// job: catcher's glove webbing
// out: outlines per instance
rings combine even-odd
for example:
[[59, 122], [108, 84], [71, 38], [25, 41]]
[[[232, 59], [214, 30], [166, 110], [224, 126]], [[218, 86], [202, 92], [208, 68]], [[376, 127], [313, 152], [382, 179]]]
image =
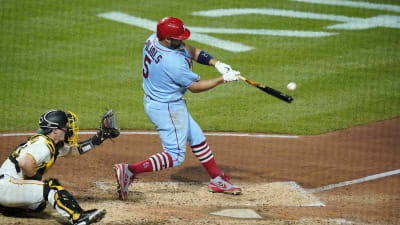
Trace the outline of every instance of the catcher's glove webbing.
[[[118, 127], [118, 123], [113, 109], [110, 109], [104, 114], [101, 121], [100, 126], [98, 130], [98, 134], [103, 140], [109, 138], [115, 138], [119, 136], [120, 132], [119, 128]], [[99, 133], [100, 130], [100, 135]]]

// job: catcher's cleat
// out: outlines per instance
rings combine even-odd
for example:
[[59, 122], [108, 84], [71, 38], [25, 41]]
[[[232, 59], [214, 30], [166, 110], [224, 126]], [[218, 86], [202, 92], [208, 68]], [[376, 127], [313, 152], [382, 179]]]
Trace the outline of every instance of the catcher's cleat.
[[237, 195], [241, 194], [241, 188], [235, 185], [233, 185], [225, 175], [220, 175], [222, 176], [218, 176], [213, 179], [210, 180], [209, 191], [215, 193], [224, 193], [228, 194]]
[[119, 195], [119, 199], [122, 200], [127, 200], [128, 196], [129, 187], [132, 182], [133, 178], [134, 180], [134, 175], [128, 168], [128, 164], [115, 164], [114, 168], [115, 170], [117, 181], [117, 190]]
[[106, 210], [104, 209], [91, 209], [93, 210], [88, 210], [83, 212], [80, 217], [79, 219], [75, 220], [72, 221], [72, 224], [77, 225], [87, 225], [98, 222], [102, 219], [103, 219], [106, 213]]

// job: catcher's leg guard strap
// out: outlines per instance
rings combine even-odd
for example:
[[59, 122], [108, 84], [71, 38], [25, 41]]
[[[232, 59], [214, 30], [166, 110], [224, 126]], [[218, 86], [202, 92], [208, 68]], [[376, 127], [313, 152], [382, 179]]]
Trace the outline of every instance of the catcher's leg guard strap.
[[48, 195], [44, 198], [49, 201], [50, 204], [62, 215], [69, 218], [70, 219], [76, 220], [80, 218], [80, 217], [83, 212], [83, 210], [76, 201], [70, 193], [64, 189], [58, 181], [57, 179], [51, 179], [45, 182], [44, 195]]

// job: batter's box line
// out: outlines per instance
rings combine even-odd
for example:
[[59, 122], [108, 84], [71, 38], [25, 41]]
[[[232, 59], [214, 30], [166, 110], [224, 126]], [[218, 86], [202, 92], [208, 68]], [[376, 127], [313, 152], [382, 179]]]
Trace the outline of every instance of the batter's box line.
[[312, 203], [310, 204], [301, 204], [300, 206], [320, 207], [324, 207], [327, 206], [314, 195], [310, 192], [307, 191], [294, 181], [287, 181], [289, 182], [285, 182], [292, 188], [293, 188], [302, 194], [306, 196], [312, 200]]
[[[296, 139], [300, 138], [300, 136], [294, 135], [287, 135], [273, 134], [251, 133], [242, 133], [236, 132], [238, 133], [226, 132], [204, 132], [205, 136], [216, 136], [237, 137], [243, 137], [264, 138], [273, 138], [292, 139]], [[158, 133], [154, 131], [121, 131], [120, 134], [123, 135], [158, 135]], [[29, 132], [21, 132], [19, 133], [0, 133], [0, 137], [4, 137], [23, 136], [27, 136], [36, 134], [37, 133]], [[79, 134], [96, 134], [96, 131], [80, 131]]]
[[372, 175], [365, 177], [353, 180], [341, 182], [336, 184], [331, 184], [329, 185], [316, 188], [307, 190], [308, 193], [313, 193], [320, 192], [333, 189], [336, 188], [347, 186], [370, 181], [383, 178], [389, 176], [400, 174], [400, 169], [395, 170]]

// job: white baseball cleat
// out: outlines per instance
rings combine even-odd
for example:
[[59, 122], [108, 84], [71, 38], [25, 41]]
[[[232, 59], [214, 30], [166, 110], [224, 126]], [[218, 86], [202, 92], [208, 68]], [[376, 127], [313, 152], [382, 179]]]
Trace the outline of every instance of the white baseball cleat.
[[132, 182], [134, 175], [128, 168], [128, 164], [115, 164], [114, 167], [116, 175], [117, 181], [117, 190], [119, 195], [119, 199], [122, 200], [127, 200], [128, 196], [129, 187]]
[[228, 194], [237, 195], [241, 194], [241, 188], [237, 186], [232, 184], [227, 177], [223, 174], [223, 175], [215, 177], [215, 178], [210, 180], [209, 191], [215, 193], [224, 193]]

